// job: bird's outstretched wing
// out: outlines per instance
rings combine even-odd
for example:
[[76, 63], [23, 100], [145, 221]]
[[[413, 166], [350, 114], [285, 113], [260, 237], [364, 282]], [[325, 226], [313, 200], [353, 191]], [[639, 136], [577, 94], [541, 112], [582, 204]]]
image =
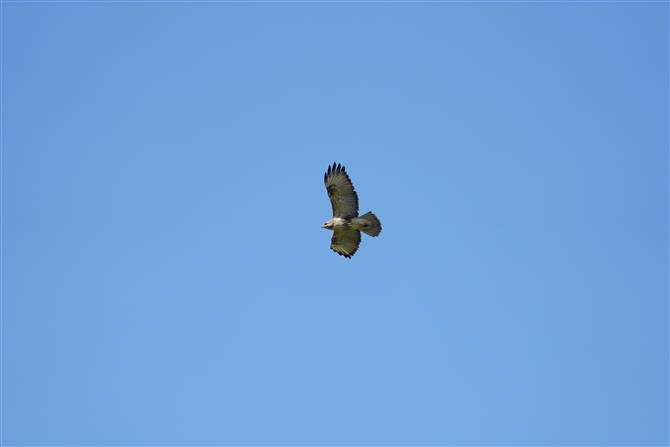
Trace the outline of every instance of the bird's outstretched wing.
[[351, 258], [355, 254], [359, 247], [361, 240], [361, 234], [359, 230], [338, 230], [334, 232], [331, 240], [331, 244], [330, 248], [337, 253], [347, 258]]
[[351, 181], [348, 175], [345, 171], [345, 167], [335, 163], [329, 167], [324, 177], [324, 181], [332, 207], [333, 213], [333, 217], [357, 217], [359, 207], [357, 194]]

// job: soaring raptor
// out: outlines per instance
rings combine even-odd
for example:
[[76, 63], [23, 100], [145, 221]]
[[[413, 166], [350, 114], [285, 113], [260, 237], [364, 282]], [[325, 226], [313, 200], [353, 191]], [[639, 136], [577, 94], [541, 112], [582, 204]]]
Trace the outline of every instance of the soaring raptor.
[[337, 253], [347, 258], [351, 258], [358, 250], [361, 240], [361, 231], [373, 237], [378, 236], [382, 229], [381, 224], [377, 217], [371, 212], [358, 217], [359, 207], [357, 194], [344, 166], [334, 163], [327, 171], [324, 177], [324, 181], [332, 207], [333, 215], [332, 219], [322, 225], [322, 227], [334, 231], [331, 242], [330, 248]]

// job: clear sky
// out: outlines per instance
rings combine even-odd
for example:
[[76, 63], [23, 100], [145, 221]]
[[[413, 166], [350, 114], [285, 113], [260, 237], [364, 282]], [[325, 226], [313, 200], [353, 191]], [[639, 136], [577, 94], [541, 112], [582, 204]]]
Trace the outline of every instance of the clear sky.
[[[656, 445], [668, 443], [668, 2], [358, 3], [178, 3], [3, 2], [2, 7], [2, 440], [5, 445], [334, 445], [506, 445]], [[331, 232], [319, 227], [332, 216], [322, 176], [332, 162], [344, 163], [360, 196], [361, 212], [374, 211], [384, 226], [379, 238], [366, 237], [352, 260], [329, 250]]]

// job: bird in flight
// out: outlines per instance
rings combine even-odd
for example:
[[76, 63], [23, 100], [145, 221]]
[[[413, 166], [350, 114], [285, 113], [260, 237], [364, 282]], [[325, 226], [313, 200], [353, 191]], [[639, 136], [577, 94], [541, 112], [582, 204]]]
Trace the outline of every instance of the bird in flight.
[[332, 219], [322, 225], [322, 227], [333, 231], [330, 248], [338, 254], [350, 259], [358, 250], [361, 240], [361, 231], [372, 237], [378, 236], [382, 229], [381, 224], [377, 217], [371, 212], [358, 217], [359, 207], [357, 194], [344, 166], [334, 163], [328, 169], [324, 177], [324, 181], [332, 207], [333, 215]]

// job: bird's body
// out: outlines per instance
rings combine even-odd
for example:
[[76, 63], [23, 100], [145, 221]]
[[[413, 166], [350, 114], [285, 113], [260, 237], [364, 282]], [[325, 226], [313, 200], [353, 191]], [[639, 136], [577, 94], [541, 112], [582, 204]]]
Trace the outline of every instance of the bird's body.
[[381, 224], [377, 217], [371, 212], [358, 217], [358, 197], [344, 166], [334, 163], [325, 174], [324, 181], [333, 210], [333, 218], [321, 226], [334, 232], [331, 242], [331, 249], [340, 255], [350, 258], [356, 253], [361, 241], [361, 231], [376, 238], [381, 232]]
[[372, 236], [377, 236], [381, 230], [381, 226], [375, 226], [372, 217], [376, 218], [373, 213], [368, 213], [365, 215], [360, 217], [356, 217], [348, 219], [345, 217], [334, 217], [329, 221], [324, 224], [324, 228], [330, 229], [334, 231], [343, 230], [360, 230]]
[[330, 221], [326, 222], [323, 227], [334, 231], [341, 230], [351, 230], [352, 228], [350, 221], [345, 218], [339, 217], [333, 217]]

